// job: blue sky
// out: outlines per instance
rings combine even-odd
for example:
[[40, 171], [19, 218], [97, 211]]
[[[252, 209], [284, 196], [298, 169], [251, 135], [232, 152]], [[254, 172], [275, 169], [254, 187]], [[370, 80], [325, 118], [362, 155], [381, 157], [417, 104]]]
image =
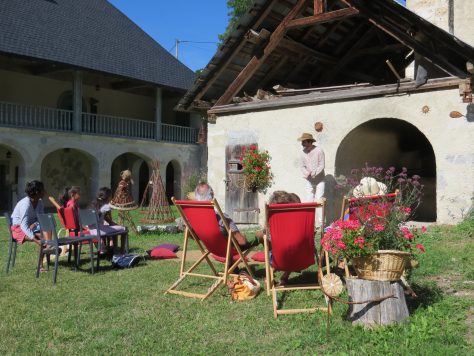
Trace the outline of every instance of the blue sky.
[[108, 0], [139, 26], [163, 47], [174, 55], [175, 40], [201, 42], [216, 42], [214, 43], [197, 43], [187, 42], [179, 44], [179, 60], [193, 70], [204, 68], [217, 49], [218, 35], [224, 32], [228, 22], [228, 12], [226, 0], [175, 0], [171, 1], [165, 0]]
[[[132, 0], [108, 0], [166, 49], [175, 55], [175, 39], [182, 41], [193, 41], [191, 42], [184, 42], [179, 45], [179, 59], [192, 70], [203, 69], [216, 51], [218, 39], [218, 35], [224, 32], [228, 22], [228, 10], [225, 0]], [[215, 43], [195, 43], [197, 42], [217, 42]], [[404, 4], [405, 0], [396, 0]]]

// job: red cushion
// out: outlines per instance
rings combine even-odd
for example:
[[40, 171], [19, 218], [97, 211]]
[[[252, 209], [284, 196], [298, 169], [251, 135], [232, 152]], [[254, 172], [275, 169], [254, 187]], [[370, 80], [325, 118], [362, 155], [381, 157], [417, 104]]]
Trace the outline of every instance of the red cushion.
[[151, 259], [168, 259], [177, 258], [177, 256], [174, 252], [169, 250], [170, 249], [156, 247], [151, 250], [147, 251]]
[[264, 251], [260, 251], [255, 253], [251, 256], [252, 260], [259, 262], [265, 262], [265, 253]]
[[[223, 263], [225, 263], [225, 257], [218, 256], [213, 254], [211, 254], [211, 257], [217, 261]], [[238, 254], [233, 256], [233, 260], [234, 262], [238, 260], [240, 256]]]

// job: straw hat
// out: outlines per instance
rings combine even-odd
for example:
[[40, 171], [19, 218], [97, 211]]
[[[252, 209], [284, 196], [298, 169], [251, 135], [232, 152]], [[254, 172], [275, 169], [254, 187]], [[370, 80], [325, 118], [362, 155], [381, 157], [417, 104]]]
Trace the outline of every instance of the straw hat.
[[371, 177], [365, 177], [361, 179], [361, 180], [359, 185], [354, 188], [353, 193], [353, 197], [359, 197], [375, 195], [383, 195], [387, 193], [387, 186], [383, 183], [377, 181]]
[[314, 142], [317, 141], [313, 138], [312, 134], [308, 133], [303, 133], [298, 139], [298, 141], [301, 141], [310, 140]]

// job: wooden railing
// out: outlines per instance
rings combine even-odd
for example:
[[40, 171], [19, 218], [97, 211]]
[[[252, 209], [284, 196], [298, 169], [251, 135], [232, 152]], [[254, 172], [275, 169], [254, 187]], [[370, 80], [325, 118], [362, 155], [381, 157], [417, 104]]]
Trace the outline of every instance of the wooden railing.
[[[73, 131], [73, 111], [28, 105], [4, 102], [0, 102], [0, 126], [31, 128], [36, 129], [71, 132]], [[81, 133], [95, 135], [151, 140], [156, 140], [156, 123], [151, 121], [112, 116], [87, 113], [82, 113]], [[162, 124], [160, 140], [170, 142], [195, 144], [197, 141], [198, 129], [187, 127], [166, 124]]]

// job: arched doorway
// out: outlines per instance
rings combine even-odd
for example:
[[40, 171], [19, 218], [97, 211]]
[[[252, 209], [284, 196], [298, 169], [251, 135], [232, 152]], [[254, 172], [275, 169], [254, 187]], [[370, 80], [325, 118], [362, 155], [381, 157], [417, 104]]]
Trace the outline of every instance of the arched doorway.
[[23, 172], [19, 172], [24, 166], [23, 158], [21, 156], [16, 150], [8, 146], [0, 145], [0, 212], [2, 213], [7, 211], [12, 212], [13, 208], [21, 196], [23, 196], [24, 183], [19, 187], [19, 178]]
[[179, 163], [175, 161], [170, 161], [166, 167], [166, 194], [169, 201], [170, 201], [171, 197], [181, 198], [181, 184], [180, 186], [181, 179], [181, 171]]
[[94, 162], [94, 158], [86, 152], [71, 148], [63, 148], [47, 154], [41, 163], [41, 179], [44, 183], [47, 194], [56, 198], [63, 193], [65, 187], [70, 186], [79, 186], [81, 189], [80, 205], [84, 207], [90, 204], [95, 196], [95, 189], [93, 177], [95, 173]]
[[150, 171], [147, 163], [145, 159], [133, 153], [124, 153], [113, 160], [111, 167], [111, 187], [114, 193], [120, 180], [120, 172], [128, 169], [131, 170], [134, 183], [130, 189], [130, 191], [136, 203], [140, 204], [144, 192], [150, 176]]
[[399, 170], [403, 167], [407, 167], [409, 176], [416, 174], [422, 177], [421, 182], [424, 186], [423, 200], [415, 217], [416, 221], [436, 221], [436, 161], [432, 146], [424, 134], [413, 125], [402, 120], [390, 118], [382, 118], [368, 121], [352, 130], [342, 141], [337, 151], [336, 158], [336, 176], [342, 175], [349, 176], [352, 169], [364, 167], [366, 162], [371, 166], [378, 166], [386, 168], [393, 166]]

